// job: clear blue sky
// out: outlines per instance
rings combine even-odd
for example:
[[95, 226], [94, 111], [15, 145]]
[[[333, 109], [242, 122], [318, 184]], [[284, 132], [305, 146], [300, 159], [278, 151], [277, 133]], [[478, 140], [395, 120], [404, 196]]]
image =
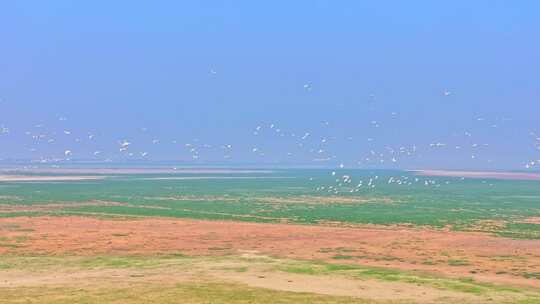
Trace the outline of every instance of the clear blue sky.
[[[144, 150], [153, 159], [191, 159], [194, 152], [185, 147], [186, 142], [196, 146], [200, 161], [222, 161], [225, 154], [231, 154], [231, 161], [313, 163], [313, 159], [330, 158], [329, 167], [341, 163], [371, 167], [522, 168], [526, 162], [540, 158], [531, 130], [540, 133], [540, 1], [326, 1], [114, 1], [3, 1], [0, 8], [0, 127], [9, 128], [9, 134], [0, 135], [0, 158], [63, 158], [65, 149], [73, 151], [72, 158], [90, 158], [96, 149], [111, 157], [129, 157], [118, 153], [118, 141], [128, 139], [135, 157]], [[389, 149], [418, 148], [414, 157], [392, 154]], [[30, 135], [45, 135], [55, 143], [33, 140]], [[220, 145], [232, 144], [233, 153], [224, 152]], [[252, 134], [259, 125], [263, 127], [258, 137]], [[86, 138], [89, 132], [97, 135], [91, 142]], [[429, 147], [434, 143], [447, 144], [440, 147]], [[298, 139], [306, 133], [312, 134], [304, 140]], [[152, 144], [152, 139], [159, 139], [161, 144]]]

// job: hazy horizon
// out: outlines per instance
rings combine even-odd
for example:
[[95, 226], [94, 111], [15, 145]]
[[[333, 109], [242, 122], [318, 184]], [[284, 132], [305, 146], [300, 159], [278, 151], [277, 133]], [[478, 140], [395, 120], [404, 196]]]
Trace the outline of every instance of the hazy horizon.
[[234, 166], [239, 164], [398, 169], [418, 169], [422, 168], [537, 171], [540, 167], [540, 91], [539, 82], [540, 20], [537, 16], [540, 2], [454, 1], [448, 3], [368, 1], [275, 1], [268, 3], [209, 1], [182, 3], [161, 0], [156, 3], [47, 1], [43, 2], [13, 2], [0, 4], [2, 48], [0, 59], [0, 164], [16, 159], [60, 165], [85, 160], [105, 163], [179, 161], [195, 165], [221, 164]]

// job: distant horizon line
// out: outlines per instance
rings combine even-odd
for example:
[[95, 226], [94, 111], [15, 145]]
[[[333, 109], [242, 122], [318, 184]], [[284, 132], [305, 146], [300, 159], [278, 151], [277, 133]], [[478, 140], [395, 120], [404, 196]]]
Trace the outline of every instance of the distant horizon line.
[[338, 163], [331, 165], [325, 165], [302, 162], [289, 163], [287, 162], [230, 162], [214, 161], [196, 162], [185, 160], [116, 160], [112, 161], [96, 160], [67, 160], [52, 162], [41, 162], [37, 160], [29, 159], [0, 159], [0, 170], [11, 169], [15, 167], [25, 166], [37, 168], [48, 168], [52, 169], [59, 168], [78, 168], [77, 166], [100, 168], [100, 169], [131, 168], [151, 168], [162, 169], [167, 166], [170, 169], [218, 168], [225, 169], [300, 169], [335, 170], [362, 170], [407, 171], [411, 172], [420, 171], [448, 171], [499, 172], [540, 173], [540, 170], [505, 167], [495, 168], [467, 167], [446, 167], [422, 166], [402, 168], [373, 166], [348, 166], [340, 168]]

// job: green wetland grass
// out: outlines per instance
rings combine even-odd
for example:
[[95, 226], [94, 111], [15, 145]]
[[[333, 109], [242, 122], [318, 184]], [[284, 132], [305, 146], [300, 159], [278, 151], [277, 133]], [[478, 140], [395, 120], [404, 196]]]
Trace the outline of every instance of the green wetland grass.
[[[352, 183], [339, 186], [335, 176], [331, 176], [329, 170], [278, 170], [268, 174], [211, 174], [212, 179], [176, 179], [180, 177], [205, 177], [209, 174], [173, 175], [129, 175], [109, 176], [105, 180], [37, 183], [2, 183], [0, 190], [0, 205], [16, 205], [41, 206], [52, 203], [62, 205], [51, 209], [19, 211], [0, 211], [0, 217], [49, 214], [56, 215], [150, 216], [219, 220], [230, 220], [260, 222], [283, 222], [301, 224], [340, 223], [345, 225], [354, 224], [405, 225], [439, 228], [449, 227], [455, 230], [487, 231], [503, 237], [534, 239], [540, 238], [540, 225], [522, 222], [527, 218], [540, 216], [540, 181], [495, 180], [417, 177], [408, 172], [396, 171], [380, 171], [344, 170], [337, 175], [351, 175]], [[413, 183], [409, 185], [387, 184], [390, 176]], [[375, 176], [379, 177], [374, 182], [377, 187], [368, 189], [364, 185]], [[361, 180], [365, 184], [356, 192], [350, 192]], [[339, 193], [327, 192], [328, 186], [339, 187]], [[113, 202], [117, 204], [85, 204], [92, 201]], [[425, 186], [426, 180], [432, 180], [436, 184]], [[484, 223], [498, 223], [495, 227]], [[325, 191], [316, 191], [323, 186]]]

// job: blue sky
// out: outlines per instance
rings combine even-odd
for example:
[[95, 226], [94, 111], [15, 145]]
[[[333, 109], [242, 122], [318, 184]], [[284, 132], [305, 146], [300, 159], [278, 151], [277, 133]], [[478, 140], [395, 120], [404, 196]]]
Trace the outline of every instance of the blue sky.
[[[90, 158], [97, 149], [112, 158], [138, 157], [144, 150], [152, 160], [175, 159], [198, 161], [224, 161], [224, 154], [232, 157], [226, 161], [310, 163], [367, 167], [522, 168], [525, 163], [540, 158], [532, 131], [540, 133], [540, 59], [540, 39], [540, 4], [536, 1], [319, 1], [88, 1], [4, 1], [0, 6], [0, 127], [9, 128], [9, 134], [0, 134], [0, 158], [62, 158], [66, 149], [73, 152], [73, 158]], [[127, 156], [118, 152], [118, 141], [130, 141], [133, 155]], [[418, 150], [413, 157], [388, 151], [414, 147]], [[37, 142], [30, 137], [39, 134], [55, 139], [54, 143]], [[186, 144], [196, 147], [196, 160]], [[225, 152], [221, 146], [229, 144], [234, 152]], [[258, 125], [262, 130], [256, 137], [253, 133]], [[89, 133], [96, 135], [92, 141], [85, 139]], [[311, 135], [304, 140], [300, 139], [307, 131]], [[445, 144], [434, 149], [433, 143]]]

